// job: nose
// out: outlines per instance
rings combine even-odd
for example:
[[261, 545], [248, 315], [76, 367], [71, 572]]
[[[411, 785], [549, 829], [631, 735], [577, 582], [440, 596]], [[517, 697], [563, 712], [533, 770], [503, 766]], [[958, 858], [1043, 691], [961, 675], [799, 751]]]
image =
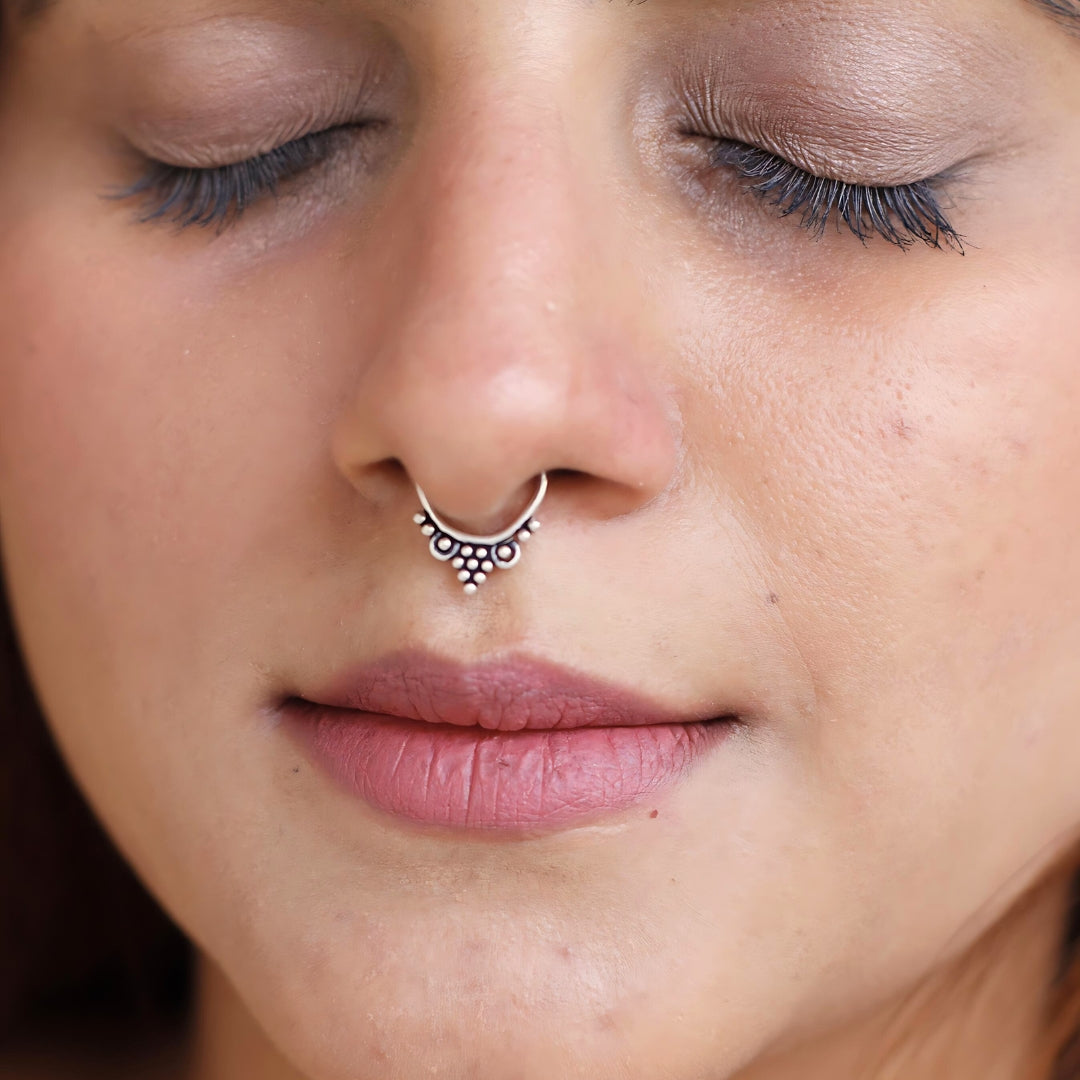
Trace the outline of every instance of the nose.
[[626, 253], [620, 216], [613, 209], [593, 154], [575, 154], [559, 115], [493, 118], [485, 108], [482, 123], [455, 122], [414, 148], [371, 240], [386, 254], [378, 272], [360, 271], [361, 286], [379, 307], [361, 348], [356, 387], [334, 431], [336, 466], [359, 491], [374, 491], [390, 473], [419, 484], [444, 516], [482, 533], [520, 510], [540, 473], [555, 473], [547, 505], [572, 492], [585, 513], [600, 517], [627, 513], [652, 499], [670, 483], [676, 460], [675, 411], [662, 379], [658, 343], [649, 328], [647, 294]]

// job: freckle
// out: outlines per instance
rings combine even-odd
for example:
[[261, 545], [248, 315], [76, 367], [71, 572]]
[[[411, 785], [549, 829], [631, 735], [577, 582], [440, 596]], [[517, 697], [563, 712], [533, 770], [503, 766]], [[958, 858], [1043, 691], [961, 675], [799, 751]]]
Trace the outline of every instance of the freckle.
[[299, 774], [301, 770], [299, 766], [293, 768], [292, 772], [295, 774]]
[[659, 812], [656, 808], [650, 812], [649, 816], [652, 820], [659, 816]]
[[775, 593], [770, 593], [767, 598], [769, 605], [775, 605], [779, 603], [779, 596]]

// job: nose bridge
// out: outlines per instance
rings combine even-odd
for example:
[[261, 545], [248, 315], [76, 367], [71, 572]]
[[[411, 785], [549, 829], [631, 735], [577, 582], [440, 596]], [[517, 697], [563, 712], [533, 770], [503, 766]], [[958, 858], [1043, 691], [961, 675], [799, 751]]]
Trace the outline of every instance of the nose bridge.
[[472, 110], [460, 105], [453, 123], [431, 125], [433, 133], [415, 149], [407, 183], [402, 184], [389, 217], [395, 284], [387, 290], [378, 339], [364, 366], [358, 400], [370, 444], [372, 431], [383, 458], [396, 458], [444, 511], [463, 521], [482, 521], [497, 513], [536, 473], [559, 469], [589, 474], [645, 496], [667, 480], [670, 435], [661, 403], [651, 395], [632, 343], [632, 298], [615, 314], [593, 293], [602, 278], [604, 297], [617, 296], [608, 246], [612, 236], [595, 193], [596, 178], [578, 168], [555, 102], [502, 100]]
[[[550, 394], [559, 386], [558, 370], [581, 345], [569, 339], [587, 332], [577, 315], [582, 298], [578, 281], [589, 229], [582, 206], [586, 193], [573, 171], [557, 115], [533, 107], [531, 116], [514, 113], [475, 124], [467, 139], [432, 151], [445, 162], [440, 174], [429, 182], [433, 190], [414, 201], [427, 209], [417, 224], [417, 271], [410, 309], [397, 344], [399, 372], [411, 364], [431, 375], [444, 374], [452, 384], [470, 384], [473, 396], [490, 397], [494, 406], [518, 384], [534, 382], [533, 393]], [[453, 338], [452, 356], [444, 351], [446, 334]]]

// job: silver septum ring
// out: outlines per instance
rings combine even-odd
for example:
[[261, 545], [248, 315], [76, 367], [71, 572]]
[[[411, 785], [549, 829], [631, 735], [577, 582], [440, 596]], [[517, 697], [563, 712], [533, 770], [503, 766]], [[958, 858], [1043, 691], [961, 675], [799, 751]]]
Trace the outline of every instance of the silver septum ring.
[[547, 473], [539, 476], [538, 490], [527, 509], [511, 525], [497, 533], [489, 535], [473, 535], [453, 528], [441, 519], [418, 484], [415, 489], [424, 511], [415, 515], [414, 520], [424, 536], [429, 537], [429, 549], [432, 556], [440, 562], [449, 563], [456, 572], [466, 594], [475, 594], [495, 569], [510, 569], [521, 559], [521, 543], [528, 541], [541, 525], [533, 516], [545, 498], [548, 487]]

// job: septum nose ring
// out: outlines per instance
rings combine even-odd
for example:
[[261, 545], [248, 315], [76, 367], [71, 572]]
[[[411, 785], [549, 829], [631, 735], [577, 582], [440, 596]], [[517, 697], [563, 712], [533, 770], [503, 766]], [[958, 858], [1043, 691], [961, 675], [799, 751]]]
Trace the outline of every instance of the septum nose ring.
[[522, 550], [521, 546], [541, 525], [533, 516], [545, 498], [548, 487], [548, 475], [544, 473], [539, 476], [537, 492], [526, 510], [509, 526], [497, 533], [485, 536], [465, 533], [446, 524], [432, 507], [420, 485], [414, 485], [424, 511], [413, 516], [423, 535], [430, 538], [429, 549], [432, 556], [441, 562], [450, 563], [463, 587], [466, 594], [475, 594], [495, 569], [510, 569], [520, 560]]

